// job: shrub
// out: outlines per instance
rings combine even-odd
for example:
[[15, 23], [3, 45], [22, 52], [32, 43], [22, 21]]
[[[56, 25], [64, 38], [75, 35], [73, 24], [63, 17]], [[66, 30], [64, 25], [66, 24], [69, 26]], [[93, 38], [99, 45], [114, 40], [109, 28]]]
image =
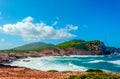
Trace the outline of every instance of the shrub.
[[56, 70], [49, 70], [46, 72], [59, 72]]
[[89, 69], [85, 72], [104, 72], [102, 70], [98, 69]]
[[112, 74], [98, 73], [89, 73], [85, 75], [71, 76], [67, 78], [64, 79], [120, 79], [120, 76], [112, 75]]

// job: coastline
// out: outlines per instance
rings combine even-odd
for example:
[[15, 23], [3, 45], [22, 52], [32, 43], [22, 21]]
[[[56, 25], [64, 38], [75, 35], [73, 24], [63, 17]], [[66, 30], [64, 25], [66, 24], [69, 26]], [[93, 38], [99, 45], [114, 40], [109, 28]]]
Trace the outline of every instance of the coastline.
[[[81, 71], [77, 72], [65, 72], [67, 73], [59, 72], [48, 72], [36, 70], [23, 67], [13, 66], [5, 65], [1, 65], [0, 63], [0, 79], [62, 79], [67, 78], [72, 75], [84, 75], [88, 73], [89, 72], [79, 72]], [[120, 73], [112, 73], [108, 72], [110, 73], [103, 72], [106, 74], [112, 74], [118, 76], [120, 76]]]
[[[4, 65], [0, 64], [0, 79], [62, 79], [67, 78], [72, 75], [83, 75], [89, 73], [85, 71], [73, 71], [65, 73], [61, 72], [50, 72], [33, 69], [31, 69], [24, 67], [16, 66]], [[5, 58], [2, 60], [0, 60], [2, 63], [11, 63], [11, 62], [16, 60], [25, 58], [30, 57], [42, 57], [34, 54], [21, 54], [7, 53], [3, 53], [5, 54], [0, 54], [0, 58], [1, 57]], [[120, 73], [106, 72], [103, 73], [118, 75], [116, 76], [120, 76]], [[73, 57], [74, 57], [74, 55], [70, 55]], [[87, 55], [83, 55], [81, 56], [85, 56]], [[101, 55], [96, 55], [99, 56]], [[88, 56], [90, 56], [89, 54]]]
[[0, 79], [63, 79], [69, 77], [71, 75], [75, 75], [84, 74], [87, 72], [70, 72], [66, 73], [60, 72], [48, 72], [36, 70], [23, 67], [13, 66], [5, 65], [1, 65], [0, 63]]

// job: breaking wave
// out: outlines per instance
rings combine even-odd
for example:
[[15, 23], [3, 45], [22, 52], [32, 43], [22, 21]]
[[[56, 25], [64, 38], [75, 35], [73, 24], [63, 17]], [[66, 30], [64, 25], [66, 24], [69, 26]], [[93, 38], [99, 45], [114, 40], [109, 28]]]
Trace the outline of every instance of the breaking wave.
[[87, 71], [85, 70], [95, 68], [100, 69], [106, 71], [116, 72], [120, 72], [120, 58], [118, 57], [111, 58], [103, 56], [97, 56], [89, 55], [91, 56], [86, 55], [88, 56], [84, 55], [80, 56], [81, 55], [73, 55], [69, 56], [53, 56], [37, 57], [30, 57], [23, 59], [21, 59], [14, 61], [8, 65], [17, 66], [21, 66], [29, 68], [34, 69], [45, 71], [51, 70], [52, 69], [60, 71], [70, 70], [71, 71]]

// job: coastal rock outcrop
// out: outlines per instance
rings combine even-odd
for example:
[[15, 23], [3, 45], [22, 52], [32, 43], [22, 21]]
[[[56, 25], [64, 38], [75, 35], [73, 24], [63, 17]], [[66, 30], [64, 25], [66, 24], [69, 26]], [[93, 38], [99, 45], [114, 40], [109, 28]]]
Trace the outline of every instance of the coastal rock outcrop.
[[28, 57], [23, 54], [11, 53], [0, 53], [0, 63], [9, 63], [13, 61], [14, 60], [18, 59], [19, 58], [23, 58]]
[[74, 40], [72, 41], [63, 43], [57, 46], [59, 47], [51, 49], [53, 50], [53, 55], [103, 55], [107, 53], [105, 53], [106, 51], [106, 47], [103, 42], [102, 42], [98, 40], [88, 42], [82, 41], [83, 42]]

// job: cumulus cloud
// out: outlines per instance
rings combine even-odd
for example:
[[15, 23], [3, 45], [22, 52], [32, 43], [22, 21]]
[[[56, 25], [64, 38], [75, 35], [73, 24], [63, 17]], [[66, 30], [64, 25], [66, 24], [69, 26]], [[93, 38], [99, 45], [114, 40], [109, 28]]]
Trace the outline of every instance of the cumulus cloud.
[[2, 32], [2, 27], [0, 25], [0, 32]]
[[[28, 17], [24, 19], [23, 20], [18, 22], [14, 24], [6, 24], [2, 26], [0, 26], [0, 32], [3, 33], [7, 34], [16, 35], [23, 37], [23, 39], [28, 40], [33, 40], [31, 39], [35, 40], [38, 39], [36, 40], [45, 39], [56, 39], [71, 38], [77, 36], [75, 35], [70, 33], [71, 30], [76, 30], [78, 29], [78, 26], [68, 25], [63, 28], [57, 29], [54, 28], [52, 24], [52, 26], [50, 25], [48, 25], [42, 22], [38, 23], [33, 23], [34, 19], [32, 17]], [[53, 24], [55, 25], [58, 23], [56, 22]], [[66, 28], [67, 26], [68, 28]], [[71, 29], [69, 30], [67, 29]]]
[[78, 30], [78, 26], [75, 26], [71, 24], [66, 25], [67, 29], [70, 30]]

